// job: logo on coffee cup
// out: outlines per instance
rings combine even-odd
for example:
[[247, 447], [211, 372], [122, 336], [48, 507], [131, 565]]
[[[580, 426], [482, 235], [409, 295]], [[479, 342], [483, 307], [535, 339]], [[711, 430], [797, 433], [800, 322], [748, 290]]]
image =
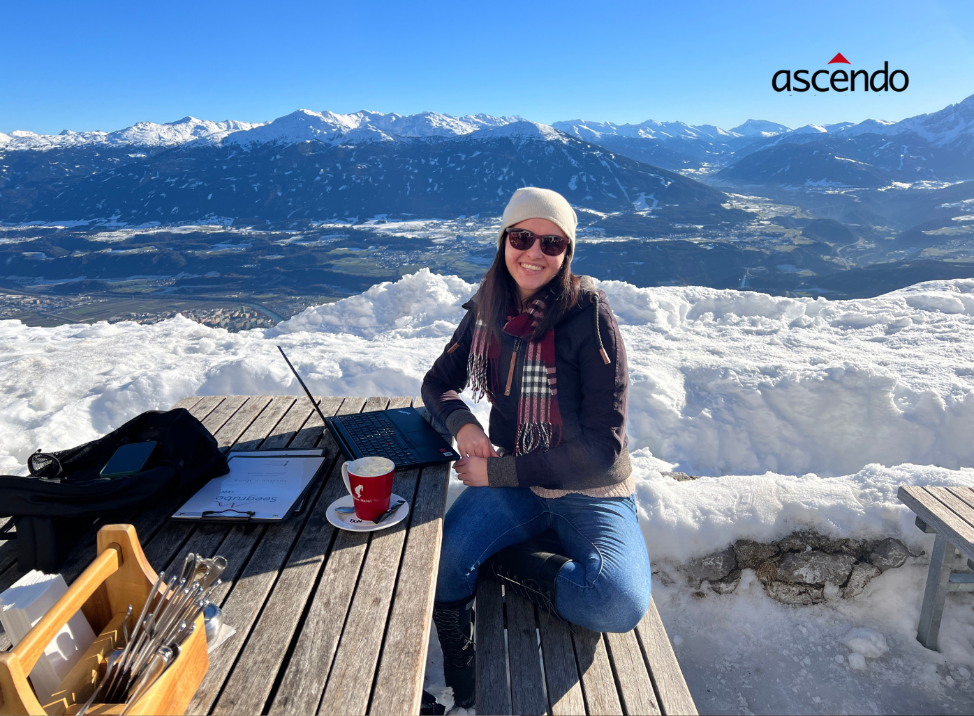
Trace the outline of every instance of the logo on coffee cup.
[[[777, 71], [772, 78], [772, 87], [777, 92], [795, 92], [802, 93], [813, 89], [818, 92], [833, 91], [837, 92], [856, 91], [858, 87], [862, 91], [885, 92], [891, 89], [895, 92], [903, 92], [909, 86], [909, 77], [905, 70], [897, 69], [889, 71], [889, 62], [885, 60], [883, 68], [871, 72], [864, 69], [838, 69], [834, 70], [822, 69], [814, 71], [809, 78], [810, 70], [802, 69], [793, 71], [785, 69]], [[837, 53], [827, 64], [853, 64], [841, 54]], [[823, 75], [828, 78], [820, 80]]]
[[360, 485], [356, 486], [355, 489], [355, 496], [361, 498], [361, 494], [364, 488], [364, 486], [360, 484]]

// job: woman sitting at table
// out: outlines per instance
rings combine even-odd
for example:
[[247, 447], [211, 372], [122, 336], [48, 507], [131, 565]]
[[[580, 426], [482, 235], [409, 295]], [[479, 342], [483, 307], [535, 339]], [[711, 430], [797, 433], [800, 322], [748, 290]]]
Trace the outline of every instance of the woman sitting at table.
[[[517, 190], [504, 211], [497, 254], [452, 339], [425, 377], [422, 390], [427, 409], [454, 435], [461, 458], [454, 467], [466, 487], [446, 514], [433, 617], [444, 656], [445, 677], [459, 707], [473, 706], [475, 677], [470, 608], [479, 576], [490, 578], [566, 620], [595, 631], [626, 632], [637, 624], [649, 605], [651, 578], [646, 545], [639, 529], [625, 427], [628, 396], [627, 360], [621, 335], [604, 293], [571, 272], [577, 217], [567, 201], [554, 191], [530, 187]], [[486, 395], [491, 402], [489, 438], [458, 394], [469, 384], [476, 398]], [[552, 552], [521, 543], [542, 534], [556, 538]]]

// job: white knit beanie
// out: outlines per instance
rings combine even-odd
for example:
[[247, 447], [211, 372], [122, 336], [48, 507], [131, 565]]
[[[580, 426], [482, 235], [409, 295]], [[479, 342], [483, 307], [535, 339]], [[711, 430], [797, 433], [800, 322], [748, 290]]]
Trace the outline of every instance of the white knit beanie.
[[498, 249], [503, 248], [504, 231], [511, 226], [528, 219], [539, 218], [548, 220], [556, 224], [570, 240], [573, 254], [576, 235], [577, 217], [567, 200], [556, 191], [535, 187], [525, 187], [516, 190], [504, 211], [498, 242]]

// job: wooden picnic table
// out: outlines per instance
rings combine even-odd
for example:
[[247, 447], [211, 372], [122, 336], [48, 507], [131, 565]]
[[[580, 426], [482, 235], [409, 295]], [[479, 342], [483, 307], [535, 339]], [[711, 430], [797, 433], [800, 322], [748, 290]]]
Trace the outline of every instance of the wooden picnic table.
[[974, 575], [967, 573], [951, 573], [956, 550], [968, 559], [968, 566], [974, 567], [974, 489], [963, 487], [935, 487], [901, 486], [898, 491], [898, 498], [915, 513], [917, 527], [927, 533], [936, 533], [921, 610], [917, 638], [927, 649], [938, 650], [938, 636], [947, 592], [974, 591]]
[[[189, 552], [227, 557], [229, 565], [213, 598], [237, 633], [210, 655], [210, 668], [187, 712], [191, 714], [415, 714], [419, 712], [439, 556], [449, 465], [397, 472], [393, 491], [410, 501], [408, 520], [372, 534], [336, 530], [326, 519], [327, 507], [346, 492], [340, 473], [342, 455], [306, 396], [210, 396], [186, 398], [176, 403], [202, 421], [225, 451], [324, 447], [328, 454], [326, 476], [315, 483], [300, 513], [281, 523], [178, 522], [168, 519], [183, 500], [170, 500], [131, 516], [151, 566], [167, 572]], [[421, 398], [388, 398], [316, 397], [325, 416], [421, 405]], [[70, 584], [95, 557], [95, 527], [70, 554], [61, 572]], [[16, 566], [16, 546], [9, 542], [0, 547], [0, 592], [22, 576]], [[0, 648], [10, 648], [10, 641], [2, 634]]]

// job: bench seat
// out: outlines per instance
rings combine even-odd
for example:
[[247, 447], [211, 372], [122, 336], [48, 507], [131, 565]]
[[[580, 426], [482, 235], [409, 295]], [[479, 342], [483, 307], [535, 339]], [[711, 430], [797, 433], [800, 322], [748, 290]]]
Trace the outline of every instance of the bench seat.
[[634, 630], [626, 633], [596, 633], [551, 617], [518, 595], [505, 595], [500, 584], [481, 579], [477, 591], [475, 620], [477, 659], [477, 714], [550, 714], [557, 716], [572, 714], [697, 714], [696, 708], [654, 603]]

